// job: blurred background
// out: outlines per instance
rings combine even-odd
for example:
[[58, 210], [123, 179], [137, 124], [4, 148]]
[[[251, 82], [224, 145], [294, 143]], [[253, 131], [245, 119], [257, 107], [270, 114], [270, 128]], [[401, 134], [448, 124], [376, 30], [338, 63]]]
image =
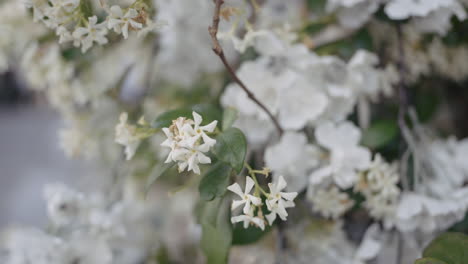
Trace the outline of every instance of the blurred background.
[[9, 72], [0, 75], [0, 218], [0, 229], [12, 225], [30, 225], [40, 227], [45, 226], [47, 219], [47, 213], [43, 196], [43, 186], [48, 183], [55, 182], [67, 183], [73, 186], [78, 184], [77, 179], [84, 175], [89, 175], [92, 170], [92, 163], [76, 159], [68, 159], [58, 144], [57, 135], [58, 129], [64, 125], [58, 114], [48, 106], [45, 100], [30, 93], [26, 89], [21, 83], [20, 78]]

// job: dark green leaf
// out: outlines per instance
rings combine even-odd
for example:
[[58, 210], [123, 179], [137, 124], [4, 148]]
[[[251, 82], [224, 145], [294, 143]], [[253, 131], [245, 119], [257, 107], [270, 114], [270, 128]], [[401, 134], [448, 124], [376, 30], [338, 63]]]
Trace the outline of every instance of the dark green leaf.
[[416, 260], [414, 264], [447, 264], [447, 263], [436, 259], [430, 258], [422, 258], [417, 260]]
[[206, 257], [206, 264], [220, 264], [227, 263], [230, 248], [232, 240], [232, 227], [229, 221], [230, 213], [229, 204], [220, 198], [205, 203], [202, 207], [200, 218], [201, 217], [202, 232], [201, 247]]
[[218, 162], [210, 167], [210, 168], [205, 174], [199, 185], [199, 190], [201, 199], [205, 200], [210, 201], [217, 197], [221, 197], [226, 191], [226, 189], [229, 183], [229, 178], [231, 174], [232, 170], [230, 166], [222, 162]]
[[169, 163], [165, 163], [161, 162], [154, 166], [154, 167], [149, 177], [148, 178], [145, 189], [145, 193], [148, 193], [149, 189], [154, 182], [161, 176], [176, 164], [173, 162]]
[[237, 119], [238, 117], [238, 112], [235, 108], [229, 107], [224, 110], [222, 124], [222, 129], [223, 131], [229, 129]]
[[381, 120], [374, 123], [364, 132], [362, 140], [362, 145], [372, 148], [376, 148], [381, 147], [389, 143], [393, 139], [397, 136], [398, 132], [398, 128], [396, 122], [385, 120]]
[[259, 240], [271, 229], [269, 226], [266, 226], [266, 230], [264, 231], [263, 231], [259, 228], [255, 226], [250, 225], [247, 229], [243, 227], [243, 225], [242, 224], [238, 224], [234, 226], [233, 233], [233, 239], [232, 244], [235, 245], [245, 245], [257, 242]]
[[432, 241], [424, 251], [422, 256], [425, 258], [432, 258], [441, 261], [446, 264], [468, 264], [468, 236], [461, 233], [452, 233], [448, 232], [441, 235]]
[[247, 142], [245, 136], [242, 131], [237, 128], [231, 127], [218, 135], [216, 144], [213, 149], [214, 154], [218, 157], [218, 159], [227, 163], [239, 173], [243, 167], [247, 149]]

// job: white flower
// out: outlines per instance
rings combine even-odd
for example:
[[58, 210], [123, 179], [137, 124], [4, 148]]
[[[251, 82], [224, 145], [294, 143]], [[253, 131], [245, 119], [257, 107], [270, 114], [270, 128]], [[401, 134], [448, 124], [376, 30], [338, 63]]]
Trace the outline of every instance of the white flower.
[[76, 28], [72, 35], [74, 39], [74, 45], [78, 48], [81, 44], [81, 49], [84, 54], [88, 49], [92, 47], [93, 43], [95, 42], [101, 45], [107, 44], [108, 42], [106, 36], [108, 32], [106, 28], [104, 23], [97, 24], [97, 17], [93, 16], [88, 19], [88, 23], [87, 27], [80, 27]]
[[388, 3], [385, 7], [385, 11], [388, 16], [393, 19], [406, 19], [411, 16], [424, 17], [428, 15], [432, 12], [442, 8], [459, 8], [461, 11], [463, 8], [460, 3], [457, 2], [457, 0], [432, 0], [428, 1], [410, 0], [393, 0]]
[[54, 223], [60, 226], [68, 225], [74, 221], [78, 220], [82, 213], [85, 208], [85, 198], [83, 194], [75, 191], [62, 184], [49, 184], [44, 189], [44, 195], [47, 202], [47, 209], [49, 218]]
[[253, 213], [251, 212], [248, 214], [247, 214], [231, 217], [231, 221], [234, 225], [234, 223], [243, 222], [243, 224], [244, 228], [248, 228], [249, 224], [251, 223], [255, 225], [261, 229], [262, 230], [264, 230], [265, 226], [265, 224], [264, 220], [258, 217], [253, 216]]
[[128, 124], [127, 122], [128, 118], [128, 114], [124, 112], [119, 117], [120, 123], [116, 126], [115, 131], [116, 135], [114, 140], [119, 144], [125, 146], [126, 159], [129, 160], [133, 157], [140, 143], [140, 139], [136, 133], [136, 127]]
[[329, 218], [336, 219], [345, 213], [349, 209], [353, 206], [354, 202], [349, 198], [348, 194], [340, 191], [337, 187], [333, 185], [332, 187], [325, 189], [323, 188], [319, 189], [315, 192], [309, 192], [307, 197], [313, 204], [313, 210], [320, 213], [325, 217]]
[[247, 176], [246, 178], [245, 191], [243, 192], [239, 184], [235, 183], [227, 187], [227, 189], [236, 194], [242, 199], [240, 200], [234, 200], [231, 207], [231, 211], [236, 209], [243, 204], [244, 204], [243, 211], [243, 213], [247, 215], [251, 212], [251, 204], [257, 206], [261, 204], [261, 199], [255, 196], [250, 194], [250, 193], [252, 189], [255, 185], [255, 183], [251, 177]]
[[179, 172], [185, 171], [186, 167], [188, 171], [192, 171], [197, 174], [201, 174], [198, 164], [211, 164], [211, 159], [207, 156], [202, 153], [208, 152], [210, 147], [206, 144], [201, 144], [203, 145], [194, 146], [190, 149], [180, 149], [180, 152], [176, 159], [178, 162], [178, 168]]
[[188, 167], [188, 171], [192, 171], [197, 174], [201, 173], [198, 164], [207, 164], [211, 163], [211, 159], [205, 155], [215, 144], [216, 140], [209, 137], [206, 133], [212, 133], [216, 127], [217, 122], [216, 120], [205, 126], [199, 126], [202, 122], [202, 118], [197, 112], [191, 112], [195, 120], [188, 119], [181, 117], [177, 118], [169, 128], [164, 128], [162, 129], [167, 138], [162, 144], [160, 145], [171, 149], [171, 150], [166, 159], [165, 163], [176, 162], [178, 163], [179, 172], [183, 172]]
[[68, 30], [68, 29], [63, 26], [59, 26], [56, 30], [56, 35], [59, 36], [59, 44], [62, 44], [73, 40], [74, 39], [72, 35]]
[[311, 181], [317, 181], [313, 178], [322, 178], [332, 176], [336, 184], [341, 188], [350, 188], [358, 179], [357, 171], [367, 169], [370, 164], [371, 154], [369, 150], [358, 145], [361, 135], [360, 130], [350, 122], [347, 121], [339, 124], [335, 124], [328, 122], [326, 122], [318, 126], [315, 132], [315, 136], [318, 143], [326, 148], [330, 151], [330, 164], [311, 174]]
[[70, 12], [77, 8], [80, 2], [80, 0], [50, 0], [51, 4], [56, 8], [63, 8], [66, 12]]
[[189, 143], [192, 147], [200, 138], [201, 137], [202, 138], [204, 143], [208, 148], [213, 146], [216, 144], [216, 140], [213, 139], [209, 137], [206, 133], [206, 132], [211, 133], [214, 131], [217, 125], [217, 120], [213, 121], [207, 125], [203, 126], [200, 126], [201, 122], [202, 122], [202, 118], [198, 113], [194, 112], [192, 114], [194, 119], [194, 123], [193, 127], [191, 126], [185, 126], [181, 129], [185, 132], [192, 136], [189, 142], [191, 143]]
[[267, 167], [271, 169], [276, 175], [286, 175], [286, 179], [289, 184], [290, 190], [299, 191], [305, 188], [308, 182], [308, 175], [312, 169], [316, 167], [319, 163], [320, 150], [316, 146], [307, 143], [306, 135], [303, 133], [287, 131], [283, 135], [278, 143], [270, 146], [266, 149], [264, 158]]
[[279, 93], [279, 105], [278, 103], [279, 114], [278, 118], [281, 125], [284, 129], [299, 130], [303, 128], [307, 123], [316, 121], [316, 120], [325, 110], [328, 104], [328, 99], [324, 92], [320, 88], [319, 84], [314, 83], [314, 80], [310, 80], [301, 75], [297, 74], [294, 79], [294, 80], [290, 85], [282, 87]]
[[113, 29], [117, 34], [122, 34], [126, 40], [128, 37], [128, 33], [129, 29], [140, 29], [144, 26], [135, 20], [139, 15], [138, 11], [130, 7], [125, 14], [123, 12], [120, 6], [115, 5], [110, 8], [110, 13], [108, 19], [108, 28]]
[[279, 176], [279, 180], [275, 184], [271, 183], [268, 184], [270, 191], [268, 198], [266, 201], [267, 208], [272, 212], [265, 216], [271, 226], [277, 215], [284, 221], [285, 221], [288, 215], [285, 208], [290, 208], [295, 206], [293, 201], [297, 196], [297, 192], [282, 192], [282, 190], [286, 188], [287, 184], [283, 177], [284, 176]]

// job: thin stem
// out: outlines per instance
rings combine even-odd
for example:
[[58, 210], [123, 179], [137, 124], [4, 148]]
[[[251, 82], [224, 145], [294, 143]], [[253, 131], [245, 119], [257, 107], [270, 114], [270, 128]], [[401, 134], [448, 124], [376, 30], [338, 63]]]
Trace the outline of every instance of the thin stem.
[[223, 49], [220, 44], [217, 38], [218, 29], [219, 27], [221, 6], [224, 4], [224, 0], [214, 0], [215, 4], [215, 8], [214, 12], [212, 25], [208, 29], [210, 35], [213, 43], [213, 51], [220, 59], [230, 75], [232, 79], [236, 82], [252, 101], [256, 103], [270, 118], [279, 134], [281, 135], [283, 134], [283, 130], [275, 116], [271, 113], [265, 105], [258, 100], [255, 96], [239, 78], [231, 66], [228, 62], [225, 56]]
[[254, 180], [255, 186], [255, 192], [256, 192], [260, 191], [265, 197], [269, 197], [269, 195], [260, 185], [257, 179], [255, 173], [256, 175], [256, 170], [253, 170], [251, 166], [248, 163], [244, 162], [244, 165], [247, 169], [249, 174], [252, 178]]

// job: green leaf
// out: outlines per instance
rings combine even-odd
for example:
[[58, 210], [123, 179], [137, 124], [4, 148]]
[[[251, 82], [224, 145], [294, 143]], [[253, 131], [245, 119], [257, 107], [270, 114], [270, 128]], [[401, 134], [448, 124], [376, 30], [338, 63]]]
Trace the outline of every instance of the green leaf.
[[374, 149], [386, 145], [396, 137], [398, 133], [398, 128], [396, 122], [391, 121], [387, 120], [381, 120], [372, 124], [364, 133], [362, 139], [362, 143], [363, 145]]
[[237, 128], [231, 127], [218, 135], [216, 144], [213, 148], [213, 152], [218, 158], [218, 159], [227, 163], [239, 173], [242, 169], [244, 165], [244, 160], [246, 155], [247, 147], [247, 142], [245, 136], [242, 131]]
[[203, 125], [205, 125], [212, 122], [212, 121], [216, 120], [220, 122], [222, 118], [222, 113], [220, 108], [215, 106], [211, 104], [199, 104], [192, 106], [192, 108], [191, 109], [201, 115], [203, 119], [202, 124]]
[[229, 183], [229, 178], [231, 174], [232, 170], [230, 166], [222, 162], [218, 162], [210, 167], [210, 168], [205, 174], [199, 185], [199, 190], [201, 199], [208, 201], [210, 201], [217, 197], [223, 196]]
[[221, 111], [216, 107], [212, 105], [206, 104], [199, 104], [193, 106], [189, 108], [182, 108], [169, 111], [163, 113], [156, 118], [152, 123], [152, 128], [161, 128], [168, 127], [173, 123], [171, 122], [179, 117], [183, 117], [193, 119], [192, 112], [194, 111], [201, 115], [203, 119], [202, 124], [203, 125], [207, 124], [215, 120], [221, 120]]
[[148, 178], [145, 188], [145, 194], [147, 194], [152, 184], [161, 176], [176, 164], [173, 162], [169, 163], [165, 163], [161, 162], [154, 166], [154, 167], [149, 177]]
[[229, 221], [230, 213], [229, 204], [220, 198], [205, 203], [202, 207], [200, 213], [202, 229], [201, 247], [206, 257], [206, 264], [220, 264], [227, 263], [230, 248], [232, 240], [232, 227]]
[[442, 261], [438, 263], [453, 264], [464, 264], [468, 263], [468, 236], [461, 233], [453, 233], [449, 232], [443, 234], [439, 236], [430, 243], [423, 252], [423, 257], [435, 259], [440, 261]]
[[254, 243], [261, 239], [264, 235], [268, 233], [271, 229], [268, 225], [264, 231], [259, 228], [255, 226], [250, 225], [248, 228], [244, 228], [242, 224], [237, 224], [234, 226], [233, 233], [233, 239], [232, 244], [235, 245], [245, 245]]
[[158, 116], [152, 123], [152, 127], [155, 128], [161, 128], [168, 127], [173, 123], [171, 122], [179, 117], [193, 118], [192, 117], [192, 112], [190, 109], [182, 108], [183, 109], [178, 109], [165, 112]]
[[431, 258], [423, 258], [416, 260], [414, 264], [447, 264], [446, 262]]
[[222, 124], [222, 129], [223, 131], [229, 129], [237, 119], [238, 117], [238, 112], [235, 108], [229, 107], [224, 110]]
[[86, 19], [87, 19], [92, 16], [93, 16], [93, 12], [92, 3], [91, 4], [90, 0], [81, 0], [80, 3], [79, 7], [80, 11]]

